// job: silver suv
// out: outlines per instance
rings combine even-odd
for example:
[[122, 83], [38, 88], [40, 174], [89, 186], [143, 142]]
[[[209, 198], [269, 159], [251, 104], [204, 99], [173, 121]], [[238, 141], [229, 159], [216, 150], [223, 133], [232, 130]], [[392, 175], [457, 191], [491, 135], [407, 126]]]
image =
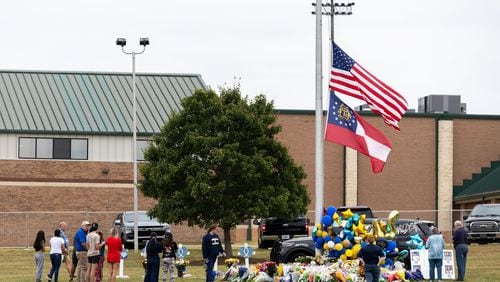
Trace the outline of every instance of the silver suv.
[[[161, 223], [155, 218], [148, 216], [146, 211], [137, 211], [138, 223], [138, 239], [139, 245], [144, 245], [147, 240], [149, 240], [151, 233], [154, 232], [157, 234], [157, 238], [161, 241], [164, 237], [165, 233], [170, 232], [170, 226], [166, 223]], [[125, 246], [129, 248], [133, 247], [134, 241], [134, 211], [124, 211], [126, 212], [119, 213], [116, 217], [114, 224], [120, 231], [122, 241]]]

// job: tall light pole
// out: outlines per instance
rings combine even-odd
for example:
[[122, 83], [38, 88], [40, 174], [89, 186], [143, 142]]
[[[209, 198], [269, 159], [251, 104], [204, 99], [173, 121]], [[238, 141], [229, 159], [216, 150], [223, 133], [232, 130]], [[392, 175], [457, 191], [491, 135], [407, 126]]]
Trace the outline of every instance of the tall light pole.
[[132, 111], [133, 119], [132, 125], [133, 137], [132, 145], [133, 149], [133, 182], [134, 204], [133, 202], [134, 210], [134, 252], [138, 252], [138, 220], [137, 216], [138, 208], [137, 173], [137, 148], [136, 141], [137, 133], [136, 108], [136, 92], [135, 69], [135, 56], [144, 53], [147, 45], [149, 45], [149, 38], [140, 38], [140, 44], [143, 48], [142, 47], [142, 51], [138, 52], [133, 51], [128, 53], [124, 48], [126, 45], [126, 38], [117, 38], [116, 45], [120, 46], [124, 54], [128, 55], [132, 55], [132, 85], [133, 107]]
[[[321, 222], [323, 214], [324, 188], [324, 146], [323, 137], [324, 133], [323, 126], [323, 98], [322, 91], [323, 77], [322, 73], [323, 69], [322, 60], [322, 16], [327, 15], [331, 17], [331, 39], [332, 43], [334, 39], [334, 15], [351, 15], [354, 3], [344, 4], [334, 3], [334, 0], [332, 0], [324, 5], [323, 0], [317, 0], [311, 4], [316, 8], [312, 13], [316, 16], [316, 24], [315, 65], [315, 138], [315, 222]], [[316, 255], [320, 255], [320, 250], [316, 248]], [[333, 62], [333, 58], [331, 58], [330, 67]]]

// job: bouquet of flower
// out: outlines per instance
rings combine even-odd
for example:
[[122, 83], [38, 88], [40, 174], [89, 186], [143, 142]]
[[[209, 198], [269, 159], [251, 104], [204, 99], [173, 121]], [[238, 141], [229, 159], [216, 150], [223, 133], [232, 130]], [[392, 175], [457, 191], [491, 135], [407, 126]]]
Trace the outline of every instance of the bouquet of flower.
[[190, 265], [190, 261], [186, 259], [182, 258], [179, 258], [175, 260], [175, 266], [178, 268], [185, 268], [189, 263]]
[[229, 259], [225, 259], [225, 261], [224, 261], [227, 267], [229, 268], [233, 265], [235, 264], [239, 264], [239, 259], [235, 258], [227, 258]]
[[271, 261], [266, 261], [268, 262], [264, 262], [258, 265], [258, 270], [261, 272], [265, 272], [268, 276], [273, 277], [277, 272], [277, 268], [276, 263]]
[[186, 259], [182, 258], [179, 258], [175, 260], [175, 266], [178, 272], [178, 277], [183, 277], [183, 275], [186, 270], [187, 265], [190, 264], [190, 261]]

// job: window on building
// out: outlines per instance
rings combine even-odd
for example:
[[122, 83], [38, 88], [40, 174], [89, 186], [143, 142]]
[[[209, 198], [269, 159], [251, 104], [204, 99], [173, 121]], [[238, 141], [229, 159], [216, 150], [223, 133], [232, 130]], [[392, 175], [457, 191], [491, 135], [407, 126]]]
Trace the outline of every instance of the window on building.
[[71, 139], [71, 158], [74, 159], [84, 159], [84, 160], [88, 159], [88, 140], [86, 139]]
[[19, 148], [18, 155], [19, 153], [19, 158], [35, 158], [35, 145], [36, 139], [34, 138], [19, 138]]
[[71, 139], [69, 138], [57, 138], [53, 139], [53, 158], [56, 159], [70, 159], [71, 157]]
[[146, 150], [149, 145], [149, 141], [147, 140], [137, 140], [136, 144], [137, 148], [137, 160], [139, 161], [143, 161], [145, 160], [144, 155], [144, 151]]
[[46, 159], [53, 158], [53, 139], [47, 138], [37, 138], [36, 147], [36, 158]]
[[83, 138], [45, 138], [19, 137], [19, 150], [18, 152], [19, 158], [40, 159], [75, 159], [84, 160], [88, 159], [88, 140]]

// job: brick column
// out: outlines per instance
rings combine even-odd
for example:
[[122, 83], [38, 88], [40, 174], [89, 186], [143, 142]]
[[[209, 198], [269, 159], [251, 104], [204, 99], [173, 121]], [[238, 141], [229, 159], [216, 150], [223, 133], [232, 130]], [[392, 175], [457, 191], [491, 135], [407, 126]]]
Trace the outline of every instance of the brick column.
[[346, 154], [345, 161], [346, 165], [345, 178], [345, 206], [358, 206], [358, 201], [357, 197], [358, 193], [357, 183], [358, 175], [358, 152], [350, 148], [346, 147]]
[[441, 232], [451, 232], [452, 230], [453, 185], [453, 120], [439, 120], [438, 124], [438, 182], [437, 193], [438, 221], [437, 223]]

